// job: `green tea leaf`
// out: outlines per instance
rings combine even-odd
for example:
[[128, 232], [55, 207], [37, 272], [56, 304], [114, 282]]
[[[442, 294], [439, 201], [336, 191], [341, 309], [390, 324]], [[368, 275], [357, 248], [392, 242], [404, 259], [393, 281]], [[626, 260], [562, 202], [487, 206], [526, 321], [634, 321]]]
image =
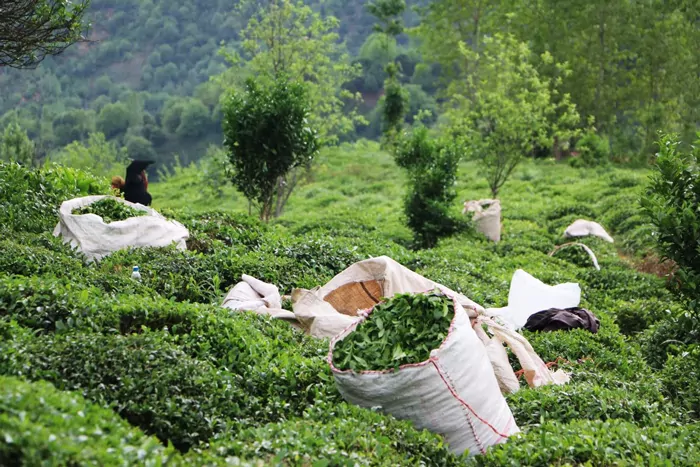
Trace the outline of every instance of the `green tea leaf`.
[[454, 306], [450, 299], [438, 291], [425, 294], [399, 294], [376, 305], [371, 315], [350, 334], [335, 345], [333, 353], [333, 361], [337, 368], [357, 371], [395, 369], [404, 364], [421, 362], [428, 359], [432, 350], [439, 347], [447, 334], [454, 314]]

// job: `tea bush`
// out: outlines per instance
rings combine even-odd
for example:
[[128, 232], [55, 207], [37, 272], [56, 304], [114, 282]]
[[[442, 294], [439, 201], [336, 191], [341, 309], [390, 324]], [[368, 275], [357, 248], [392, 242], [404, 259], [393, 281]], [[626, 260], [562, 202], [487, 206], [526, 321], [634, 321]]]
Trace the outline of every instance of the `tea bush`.
[[280, 422], [240, 432], [234, 441], [217, 441], [212, 444], [211, 451], [221, 455], [249, 458], [260, 456], [265, 458], [269, 464], [304, 465], [320, 462], [324, 465], [344, 466], [371, 465], [391, 466], [400, 465], [420, 465], [443, 466], [458, 465], [462, 459], [450, 452], [437, 435], [424, 431], [416, 431], [409, 422], [398, 420], [342, 403], [335, 405], [318, 404], [309, 408], [302, 419]]
[[[700, 228], [700, 217], [698, 213], [700, 206], [700, 170], [698, 166], [698, 158], [700, 150], [697, 146], [691, 146], [689, 151], [682, 151], [677, 135], [663, 135], [658, 143], [659, 151], [656, 157], [656, 168], [642, 198], [643, 213], [653, 226], [658, 250], [665, 257], [672, 259], [680, 267], [676, 274], [678, 290], [688, 303], [689, 311], [700, 313], [700, 303], [697, 298], [700, 287], [700, 250], [698, 250], [698, 232]], [[700, 319], [698, 319], [694, 326], [700, 326]]]
[[482, 466], [517, 466], [526, 465], [535, 467], [557, 465], [609, 465], [626, 466], [653, 465], [696, 466], [700, 455], [697, 447], [698, 435], [697, 429], [689, 427], [677, 428], [664, 426], [641, 428], [634, 424], [619, 420], [602, 421], [578, 420], [567, 424], [549, 422], [531, 429], [526, 433], [512, 437], [508, 442], [491, 449], [488, 453], [470, 460], [467, 465]]
[[700, 348], [697, 344], [685, 348], [680, 354], [671, 357], [665, 366], [663, 373], [664, 389], [669, 398], [673, 400], [682, 407], [687, 410], [690, 416], [696, 420], [700, 420]]
[[46, 382], [28, 383], [18, 379], [0, 376], [0, 465], [134, 465], [157, 465], [178, 459], [177, 452], [171, 447], [164, 447], [156, 438], [148, 437], [110, 410], [85, 401], [79, 394], [59, 391]]
[[65, 200], [81, 196], [96, 194], [106, 194], [109, 187], [106, 183], [102, 185], [100, 179], [86, 173], [62, 167], [51, 167], [35, 170], [31, 170], [14, 163], [0, 162], [0, 225], [18, 231], [25, 231], [39, 233], [53, 230], [58, 220], [57, 214], [60, 203]]
[[[44, 462], [53, 450], [58, 463], [131, 463], [159, 465], [168, 456], [168, 465], [541, 465], [587, 464], [598, 465], [697, 464], [697, 426], [690, 424], [698, 415], [697, 332], [688, 309], [675, 301], [663, 279], [634, 271], [617, 250], [622, 245], [626, 255], [645, 255], [645, 250], [627, 247], [652, 241], [635, 204], [646, 173], [614, 168], [579, 170], [549, 161], [526, 163], [503, 190], [503, 240], [496, 245], [470, 229], [442, 239], [435, 248], [411, 251], [411, 233], [401, 222], [401, 205], [404, 180], [387, 153], [347, 149], [322, 157], [316, 173], [298, 186], [284, 216], [267, 226], [243, 213], [248, 207], [222, 197], [223, 210], [211, 211], [192, 193], [198, 183], [183, 184], [184, 171], [176, 183], [177, 200], [158, 196], [159, 184], [153, 184], [154, 201], [163, 214], [186, 225], [190, 232], [187, 251], [164, 248], [120, 251], [94, 265], [50, 234], [57, 222], [56, 210], [63, 200], [103, 191], [109, 184], [83, 173], [57, 167], [33, 170], [6, 164], [0, 168], [0, 374], [22, 379], [0, 379], [25, 395], [11, 403], [36, 406], [32, 416], [0, 411], [0, 453], [34, 464]], [[322, 285], [355, 261], [386, 254], [415, 271], [464, 294], [485, 306], [506, 306], [512, 274], [520, 267], [547, 284], [577, 282], [582, 290], [582, 304], [601, 320], [597, 335], [583, 330], [525, 334], [540, 356], [572, 375], [569, 384], [521, 390], [507, 398], [523, 434], [471, 461], [453, 456], [438, 435], [416, 430], [411, 423], [346, 404], [338, 392], [326, 360], [329, 342], [305, 336], [284, 322], [246, 312], [236, 312], [216, 306], [244, 273], [277, 285], [282, 293]], [[594, 238], [576, 239], [594, 249], [603, 270], [597, 272], [579, 252], [563, 250], [550, 257], [570, 220], [581, 217], [601, 222], [616, 240], [613, 245]], [[462, 200], [483, 198], [488, 187], [469, 162], [461, 166], [455, 187]], [[99, 413], [104, 422], [88, 417], [49, 420], [47, 414], [80, 412]], [[46, 443], [53, 427], [66, 432], [62, 445]], [[169, 202], [182, 209], [184, 199], [195, 200], [189, 210], [160, 209]], [[142, 282], [129, 279], [133, 265], [141, 266]], [[156, 436], [164, 445], [132, 451], [135, 445], [151, 446]], [[83, 430], [91, 448], [78, 451]], [[105, 433], [99, 440], [92, 436], [94, 423]], [[23, 444], [4, 444], [6, 432]]]
[[606, 388], [597, 383], [585, 382], [578, 382], [574, 385], [550, 386], [534, 389], [525, 389], [508, 397], [508, 403], [520, 429], [528, 429], [550, 421], [566, 423], [581, 419], [606, 421], [616, 419], [628, 421], [640, 426], [652, 426], [662, 423], [668, 423], [669, 413], [673, 412], [664, 401], [660, 391], [648, 393], [638, 389], [638, 385], [633, 385], [634, 391], [629, 386], [624, 388], [614, 387]]

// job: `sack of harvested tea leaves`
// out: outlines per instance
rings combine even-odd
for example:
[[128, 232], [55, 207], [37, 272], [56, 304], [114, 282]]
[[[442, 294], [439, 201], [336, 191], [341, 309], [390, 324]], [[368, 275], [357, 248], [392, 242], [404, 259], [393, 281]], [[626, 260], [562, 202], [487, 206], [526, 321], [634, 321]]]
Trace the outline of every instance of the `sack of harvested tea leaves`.
[[[179, 222], [169, 220], [151, 208], [138, 204], [131, 203], [120, 198], [108, 196], [88, 196], [63, 202], [59, 210], [59, 221], [54, 230], [53, 234], [80, 251], [91, 261], [100, 259], [118, 250], [130, 248], [149, 247], [165, 247], [174, 243], [178, 249], [185, 249], [190, 232]], [[135, 211], [144, 212], [136, 216]]]
[[373, 307], [356, 322], [332, 340], [328, 359], [339, 391], [348, 402], [367, 408], [377, 408], [398, 418], [411, 420], [417, 427], [442, 435], [452, 450], [458, 454], [467, 451], [472, 455], [484, 453], [489, 446], [503, 442], [511, 435], [520, 431], [501, 392], [484, 346], [472, 328], [469, 316], [460, 303], [444, 291], [436, 290], [420, 294], [397, 294]]

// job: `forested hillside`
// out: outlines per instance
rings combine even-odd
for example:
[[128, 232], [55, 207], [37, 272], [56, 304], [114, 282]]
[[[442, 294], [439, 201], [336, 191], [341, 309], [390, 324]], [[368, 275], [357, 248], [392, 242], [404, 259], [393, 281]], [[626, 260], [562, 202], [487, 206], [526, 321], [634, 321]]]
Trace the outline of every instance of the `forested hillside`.
[[[523, 57], [557, 88], [554, 100], [568, 94], [581, 117], [577, 127], [598, 133], [616, 160], [644, 162], [651, 153], [658, 129], [681, 132], [686, 140], [698, 129], [700, 110], [700, 27], [700, 5], [685, 1], [618, 2], [528, 1], [505, 0], [486, 3], [474, 0], [409, 1], [404, 16], [407, 28], [396, 43], [372, 32], [376, 19], [368, 12], [366, 1], [310, 0], [305, 2], [327, 23], [314, 23], [314, 17], [296, 12], [289, 30], [307, 26], [305, 36], [323, 47], [314, 49], [306, 59], [318, 66], [324, 61], [348, 68], [319, 94], [321, 104], [337, 97], [344, 102], [343, 113], [354, 116], [331, 127], [331, 141], [378, 137], [382, 129], [376, 105], [383, 93], [386, 64], [395, 58], [402, 66], [401, 80], [409, 98], [408, 124], [421, 109], [431, 111], [430, 123], [447, 109], [454, 107], [455, 97], [471, 94], [464, 83], [481, 79], [475, 58], [465, 55], [464, 47], [479, 54], [494, 34], [511, 34], [528, 49]], [[208, 146], [222, 142], [220, 105], [222, 93], [261, 67], [247, 66], [268, 46], [253, 34], [275, 2], [268, 0], [225, 1], [221, 0], [92, 0], [87, 19], [92, 23], [87, 42], [79, 43], [60, 56], [49, 58], [36, 70], [0, 69], [0, 131], [17, 122], [34, 143], [37, 161], [58, 153], [77, 140], [94, 153], [88, 142], [92, 133], [103, 133], [113, 152], [171, 163], [176, 153], [184, 163], [202, 158]], [[537, 154], [550, 154], [558, 148], [537, 148]], [[56, 159], [76, 160], [75, 154]], [[318, 74], [313, 79], [326, 80], [326, 75]]]
[[[160, 159], [169, 158], [175, 151], [185, 160], [200, 156], [207, 143], [221, 143], [221, 120], [218, 104], [222, 88], [208, 81], [228, 68], [225, 59], [219, 52], [223, 43], [227, 49], [240, 49], [240, 34], [250, 18], [265, 2], [233, 2], [226, 0], [164, 0], [130, 1], [92, 0], [87, 19], [92, 23], [88, 42], [78, 44], [59, 56], [48, 58], [35, 70], [0, 69], [0, 129], [17, 120], [37, 144], [40, 156], [78, 140], [87, 140], [90, 133], [102, 132], [107, 139], [128, 147], [130, 155], [137, 157], [157, 153]], [[367, 56], [368, 70], [376, 58], [371, 50], [360, 50], [372, 31], [374, 20], [365, 7], [365, 2], [347, 2], [336, 0], [306, 2], [325, 17], [333, 15], [340, 19], [336, 30], [352, 55]], [[382, 76], [377, 79], [369, 78], [370, 86], [354, 83], [358, 90], [376, 94], [381, 86]], [[378, 68], [381, 75], [383, 63]]]

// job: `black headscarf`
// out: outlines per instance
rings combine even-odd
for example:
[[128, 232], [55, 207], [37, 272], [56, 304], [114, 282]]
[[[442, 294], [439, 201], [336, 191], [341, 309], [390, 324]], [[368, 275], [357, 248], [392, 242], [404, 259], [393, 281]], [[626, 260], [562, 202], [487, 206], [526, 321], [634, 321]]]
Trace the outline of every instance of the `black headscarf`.
[[137, 203], [147, 206], [151, 205], [152, 197], [147, 191], [142, 174], [148, 166], [154, 164], [154, 161], [133, 160], [126, 170], [126, 177], [123, 191], [125, 200], [130, 202]]

